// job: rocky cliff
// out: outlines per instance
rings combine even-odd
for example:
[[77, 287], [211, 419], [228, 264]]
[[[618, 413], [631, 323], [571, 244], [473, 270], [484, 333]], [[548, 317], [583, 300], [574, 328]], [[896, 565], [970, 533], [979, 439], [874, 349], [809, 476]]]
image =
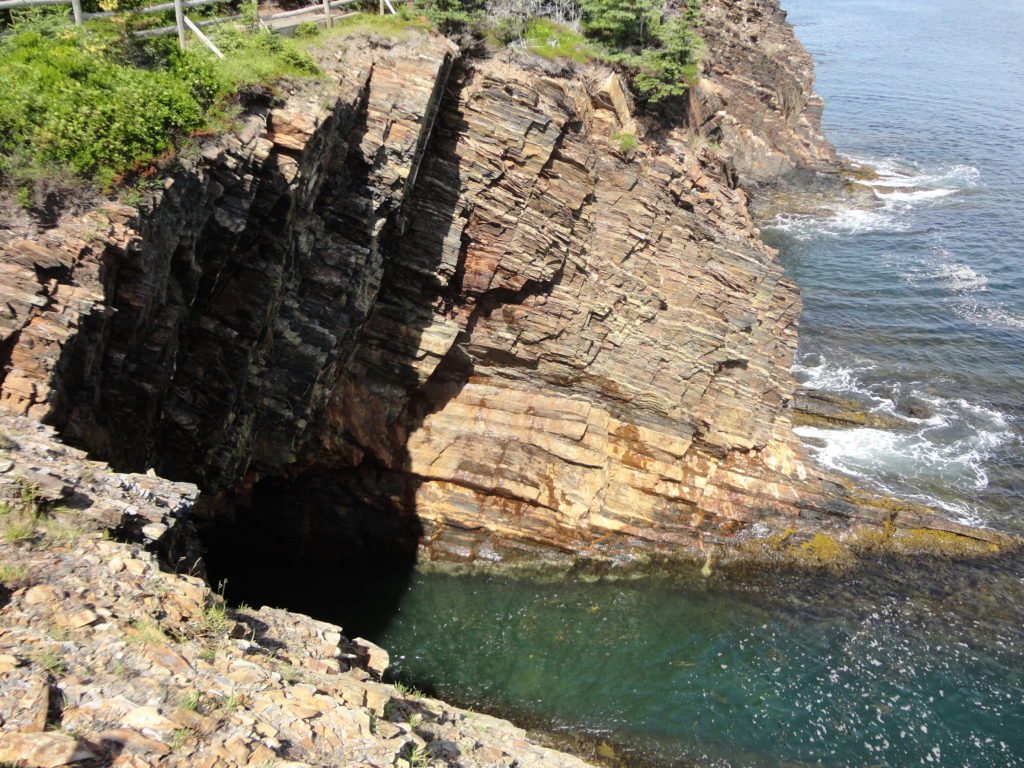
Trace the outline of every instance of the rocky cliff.
[[[387, 655], [368, 642], [343, 638], [340, 628], [278, 609], [230, 609], [201, 579], [192, 520], [225, 536], [210, 553], [238, 552], [260, 602], [321, 610], [318, 589], [332, 602], [388, 601], [387, 587], [365, 576], [369, 565], [392, 577], [414, 561], [633, 561], [690, 554], [730, 552], [836, 568], [905, 546], [972, 557], [998, 551], [1004, 539], [950, 524], [919, 508], [862, 493], [813, 466], [792, 433], [798, 292], [760, 241], [747, 210], [751, 195], [778, 185], [828, 184], [835, 176], [834, 153], [821, 136], [809, 62], [774, 0], [705, 0], [707, 49], [702, 80], [683, 99], [640, 117], [619, 79], [605, 69], [551, 64], [514, 51], [470, 59], [440, 36], [411, 30], [404, 39], [338, 38], [321, 51], [327, 79], [250, 91], [239, 130], [201, 143], [137, 208], [111, 203], [30, 237], [0, 241], [0, 406], [0, 444], [0, 760], [35, 765], [330, 766], [339, 765], [584, 766], [581, 760], [543, 748], [518, 727], [380, 683]], [[582, 754], [607, 763], [612, 745], [593, 743]], [[836, 403], [824, 403], [817, 415], [833, 419]]]
[[[831, 175], [835, 154], [821, 135], [809, 61], [774, 1], [707, 2], [707, 51], [701, 83], [655, 119], [639, 120], [617, 76], [597, 68], [559, 69], [514, 52], [471, 60], [440, 36], [411, 31], [405, 40], [347, 38], [324, 47], [327, 82], [284, 84], [281, 95], [249, 94], [248, 114], [238, 133], [208, 142], [137, 209], [111, 204], [32, 239], [6, 242], [0, 255], [4, 286], [2, 405], [43, 420], [116, 467], [194, 481], [255, 531], [302, 538], [299, 548], [378, 526], [377, 537], [419, 545], [425, 557], [465, 559], [568, 555], [627, 557], [731, 544], [742, 531], [845, 529], [853, 522], [921, 523], [921, 511], [856, 495], [810, 463], [790, 429], [799, 294], [761, 242], [747, 212], [749, 190]], [[637, 147], [623, 146], [622, 133], [638, 133]]]

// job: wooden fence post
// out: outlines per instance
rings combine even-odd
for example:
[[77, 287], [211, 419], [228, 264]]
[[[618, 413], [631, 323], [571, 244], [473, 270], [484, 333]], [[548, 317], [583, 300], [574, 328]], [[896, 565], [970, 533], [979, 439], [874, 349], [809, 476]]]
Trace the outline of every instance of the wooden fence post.
[[80, 27], [83, 23], [82, 11], [81, 4], [81, 0], [72, 0], [71, 4], [73, 13], [74, 23]]
[[328, 29], [332, 27], [332, 20], [330, 4], [330, 0], [323, 0], [323, 7], [325, 19], [325, 25]]
[[179, 46], [183, 51], [186, 47], [186, 39], [184, 18], [184, 14], [182, 4], [182, 0], [174, 0], [175, 21], [177, 29], [179, 41]]

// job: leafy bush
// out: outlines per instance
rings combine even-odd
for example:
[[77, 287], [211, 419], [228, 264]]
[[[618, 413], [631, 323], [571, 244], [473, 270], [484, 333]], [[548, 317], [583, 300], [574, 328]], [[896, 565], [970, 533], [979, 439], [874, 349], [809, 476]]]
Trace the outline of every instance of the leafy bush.
[[321, 32], [320, 27], [316, 22], [308, 21], [298, 23], [294, 30], [294, 36], [297, 38], [303, 38], [316, 37]]
[[264, 30], [253, 34], [232, 27], [215, 34], [218, 44], [229, 57], [220, 61], [204, 50], [181, 51], [174, 36], [137, 42], [116, 22], [93, 22], [81, 28], [63, 25], [49, 17], [16, 26], [9, 36], [0, 40], [0, 163], [0, 184], [22, 186], [50, 175], [67, 173], [108, 187], [126, 170], [174, 148], [178, 141], [217, 118], [222, 97], [247, 83], [270, 83], [284, 75], [306, 76], [320, 73], [313, 58], [294, 44]]
[[90, 50], [88, 35], [68, 29], [54, 37], [29, 28], [18, 31], [0, 44], [0, 65], [9, 76], [0, 81], [0, 149], [9, 159], [30, 145], [38, 159], [71, 168], [78, 175], [109, 183], [116, 172], [141, 158], [169, 149], [171, 136], [194, 130], [202, 125], [202, 109], [183, 84], [163, 74], [120, 65]]

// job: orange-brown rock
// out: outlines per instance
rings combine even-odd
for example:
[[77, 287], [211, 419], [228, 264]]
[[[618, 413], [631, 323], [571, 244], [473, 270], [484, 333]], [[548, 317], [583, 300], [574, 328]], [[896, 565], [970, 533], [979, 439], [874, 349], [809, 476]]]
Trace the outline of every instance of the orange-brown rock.
[[[846, 526], [852, 514], [876, 521], [897, 511], [864, 505], [810, 463], [790, 429], [799, 294], [757, 236], [742, 188], [829, 170], [833, 152], [820, 136], [807, 59], [773, 0], [744, 0], [708, 4], [706, 78], [653, 121], [638, 118], [617, 76], [595, 66], [557, 77], [514, 57], [465, 60], [444, 37], [413, 32], [405, 42], [344, 40], [322, 56], [330, 80], [294, 88], [280, 105], [253, 104], [241, 131], [202, 148], [202, 158], [170, 179], [139, 210], [111, 204], [36, 238], [0, 244], [4, 282], [1, 402], [9, 409], [47, 420], [118, 467], [189, 480], [246, 510], [272, 489], [274, 527], [313, 544], [333, 526], [346, 539], [369, 517], [386, 518], [441, 558], [563, 552], [620, 556], [724, 543], [757, 522], [776, 527]], [[613, 135], [631, 129], [640, 133], [637, 147], [624, 149]]]

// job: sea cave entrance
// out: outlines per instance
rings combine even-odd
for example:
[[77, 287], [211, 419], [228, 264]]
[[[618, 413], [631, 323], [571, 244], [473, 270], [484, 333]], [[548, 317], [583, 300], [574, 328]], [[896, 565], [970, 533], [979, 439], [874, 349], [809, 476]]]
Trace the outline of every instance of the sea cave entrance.
[[421, 530], [415, 514], [394, 504], [369, 500], [352, 491], [352, 478], [328, 473], [313, 473], [294, 478], [271, 477], [257, 482], [229, 511], [217, 515], [210, 525], [200, 529], [209, 581], [233, 605], [271, 606], [289, 609], [341, 626], [348, 636], [377, 636], [385, 629], [411, 579]]

